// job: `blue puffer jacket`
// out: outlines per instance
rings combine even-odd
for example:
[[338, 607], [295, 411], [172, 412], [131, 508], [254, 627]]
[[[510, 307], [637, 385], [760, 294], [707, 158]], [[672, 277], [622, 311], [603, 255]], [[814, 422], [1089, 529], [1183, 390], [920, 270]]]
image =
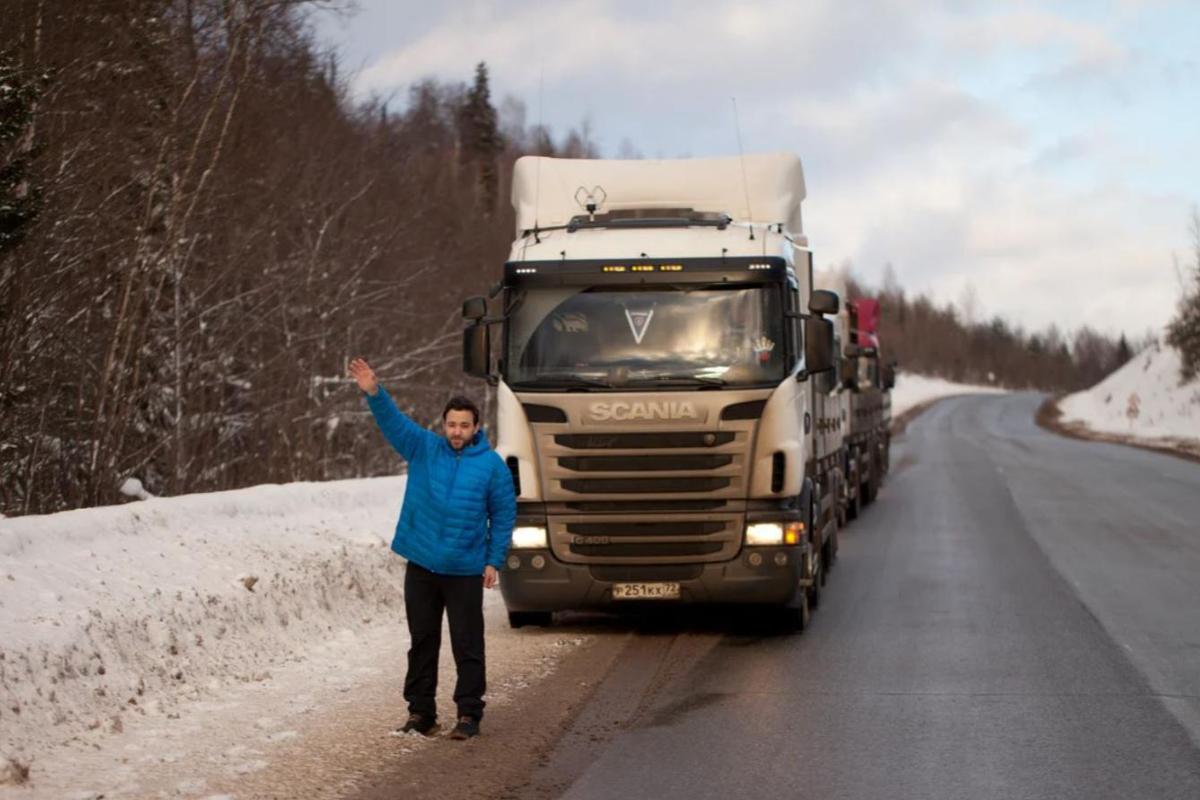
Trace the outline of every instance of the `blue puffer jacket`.
[[482, 575], [485, 564], [502, 570], [517, 512], [511, 473], [480, 430], [461, 451], [455, 451], [444, 437], [419, 426], [401, 412], [381, 386], [374, 396], [367, 395], [368, 405], [388, 441], [409, 463], [406, 491], [391, 550], [434, 573], [450, 575]]

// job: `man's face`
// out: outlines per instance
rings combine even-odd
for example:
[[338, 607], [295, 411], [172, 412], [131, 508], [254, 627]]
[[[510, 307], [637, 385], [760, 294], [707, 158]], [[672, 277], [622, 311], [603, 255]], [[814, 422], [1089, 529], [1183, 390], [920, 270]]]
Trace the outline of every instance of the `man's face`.
[[472, 438], [478, 429], [473, 413], [468, 410], [457, 410], [451, 409], [446, 414], [443, 421], [444, 433], [451, 447], [455, 450], [461, 450]]

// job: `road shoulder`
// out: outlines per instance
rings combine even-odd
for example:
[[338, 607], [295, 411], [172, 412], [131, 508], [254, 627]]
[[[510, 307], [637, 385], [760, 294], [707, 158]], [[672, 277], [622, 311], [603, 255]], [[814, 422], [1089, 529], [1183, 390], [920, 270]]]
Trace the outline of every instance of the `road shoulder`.
[[1121, 435], [1097, 431], [1080, 422], [1071, 422], [1064, 420], [1058, 403], [1061, 396], [1047, 396], [1036, 412], [1035, 421], [1042, 428], [1065, 437], [1081, 440], [1119, 444], [1168, 455], [1194, 462], [1200, 463], [1200, 440], [1191, 440], [1171, 438], [1148, 439], [1126, 435]]

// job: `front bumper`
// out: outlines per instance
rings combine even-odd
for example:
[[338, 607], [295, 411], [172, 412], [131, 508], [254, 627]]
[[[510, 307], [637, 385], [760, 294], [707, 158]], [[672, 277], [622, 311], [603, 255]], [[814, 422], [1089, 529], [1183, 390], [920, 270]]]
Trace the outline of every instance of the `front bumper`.
[[[635, 601], [613, 600], [613, 586], [617, 583], [654, 583], [668, 581], [680, 584], [680, 598], [676, 600], [637, 601], [659, 604], [749, 604], [782, 605], [792, 601], [804, 577], [808, 545], [743, 547], [737, 558], [726, 562], [662, 566], [640, 565], [629, 567], [570, 564], [557, 560], [548, 549], [511, 550], [509, 563], [501, 576], [500, 588], [509, 611], [549, 611], [622, 608]], [[533, 565], [535, 559], [542, 564], [540, 569]]]

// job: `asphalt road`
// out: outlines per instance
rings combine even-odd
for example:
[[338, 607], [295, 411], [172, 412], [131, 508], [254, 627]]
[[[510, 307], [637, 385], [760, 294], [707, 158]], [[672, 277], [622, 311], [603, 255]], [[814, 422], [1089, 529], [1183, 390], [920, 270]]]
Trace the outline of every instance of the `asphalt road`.
[[862, 798], [1200, 798], [1200, 465], [1127, 447], [1061, 438], [1036, 427], [1032, 419], [1041, 399], [1033, 394], [946, 399], [917, 418], [893, 448], [891, 477], [875, 504], [841, 534], [841, 555], [810, 629], [801, 636], [777, 636], [687, 622], [634, 635], [605, 679], [530, 780], [510, 796], [585, 799], [776, 797]]

